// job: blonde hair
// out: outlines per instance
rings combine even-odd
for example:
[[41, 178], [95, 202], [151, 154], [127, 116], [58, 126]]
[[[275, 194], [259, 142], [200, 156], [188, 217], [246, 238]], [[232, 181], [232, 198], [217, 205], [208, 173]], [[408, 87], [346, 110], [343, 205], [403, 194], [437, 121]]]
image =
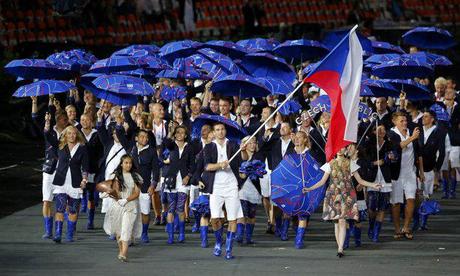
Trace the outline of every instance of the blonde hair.
[[70, 125], [71, 126], [68, 126], [63, 130], [60, 138], [59, 147], [61, 150], [67, 145], [67, 133], [73, 129], [76, 133], [76, 142], [82, 144], [86, 143], [85, 142], [85, 139], [80, 131], [74, 126]]
[[[251, 136], [247, 136], [245, 137], [241, 140], [241, 144], [245, 144], [246, 142], [250, 140]], [[256, 148], [254, 153], [258, 151], [259, 149], [258, 145], [257, 140], [254, 136], [252, 139], [255, 139], [256, 143]]]
[[306, 140], [305, 145], [307, 148], [311, 148], [311, 144], [309, 136], [310, 135], [303, 130], [300, 130], [296, 133], [300, 133], [303, 134]]
[[448, 86], [447, 85], [447, 80], [443, 77], [439, 77], [435, 80], [434, 85]]

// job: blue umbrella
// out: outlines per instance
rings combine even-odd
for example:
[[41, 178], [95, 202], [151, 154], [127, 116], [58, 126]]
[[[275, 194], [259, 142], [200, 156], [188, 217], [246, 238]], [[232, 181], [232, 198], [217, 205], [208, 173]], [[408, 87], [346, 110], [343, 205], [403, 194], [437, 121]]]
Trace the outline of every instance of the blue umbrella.
[[271, 52], [274, 48], [280, 44], [279, 42], [273, 39], [255, 38], [251, 39], [241, 40], [236, 43], [237, 44], [245, 48], [250, 52]]
[[436, 49], [445, 50], [452, 47], [456, 45], [456, 43], [453, 36], [446, 30], [434, 27], [417, 27], [405, 33], [402, 37], [405, 44], [411, 45], [426, 49]]
[[196, 53], [197, 50], [201, 47], [202, 47], [202, 43], [197, 42], [190, 40], [184, 40], [180, 41], [172, 42], [166, 44], [162, 47], [160, 49], [160, 56], [172, 64], [176, 58], [184, 58]]
[[272, 55], [268, 53], [253, 53], [245, 56], [242, 60], [242, 66], [255, 77], [266, 77], [277, 78], [282, 80], [287, 83], [292, 84], [296, 81], [296, 74], [289, 64], [282, 58], [277, 57]]
[[103, 73], [89, 73], [82, 75], [80, 78], [80, 83], [91, 84], [92, 84], [92, 81], [98, 77], [104, 75]]
[[267, 87], [271, 93], [271, 94], [284, 95], [288, 94], [294, 90], [294, 88], [292, 85], [288, 84], [283, 81], [279, 79], [275, 79], [267, 77], [268, 78], [257, 78], [257, 81]]
[[194, 79], [208, 80], [211, 78], [204, 73], [205, 72], [201, 72], [194, 67], [191, 61], [192, 60], [180, 58], [175, 60], [173, 68], [160, 71], [156, 76], [158, 78], [182, 79], [191, 79], [196, 80]]
[[208, 76], [214, 79], [218, 79], [232, 74], [244, 73], [242, 69], [228, 57], [215, 51], [214, 49], [205, 48], [198, 50], [198, 53], [186, 58], [193, 66], [202, 70], [206, 72]]
[[181, 100], [185, 98], [187, 93], [185, 87], [179, 86], [172, 87], [168, 86], [164, 86], [166, 87], [163, 87], [160, 93], [160, 98], [168, 102], [174, 101], [177, 100]]
[[[329, 32], [323, 40], [322, 43], [330, 50], [332, 50], [349, 32], [348, 28], [347, 30], [342, 30]], [[368, 53], [373, 53], [374, 51], [372, 46], [372, 42], [366, 37], [357, 31], [356, 33], [361, 44], [363, 50]]]
[[417, 53], [403, 55], [403, 57], [411, 58], [428, 64], [435, 67], [438, 66], [449, 66], [453, 64], [447, 57], [427, 52], [415, 52]]
[[371, 64], [371, 65], [378, 64], [379, 64], [390, 61], [391, 60], [399, 58], [402, 55], [392, 53], [390, 54], [376, 54], [372, 55], [366, 59], [365, 58], [364, 63]]
[[73, 50], [56, 53], [52, 54], [53, 55], [48, 56], [46, 60], [59, 67], [64, 68], [68, 70], [74, 71], [79, 73], [88, 71], [92, 64], [93, 64], [98, 60], [95, 56], [82, 50], [78, 49], [73, 49]]
[[296, 113], [298, 113], [298, 111], [302, 109], [302, 107], [297, 101], [293, 100], [288, 100], [279, 110], [279, 112], [284, 115], [288, 115]]
[[313, 71], [320, 62], [315, 62], [317, 63], [311, 63], [306, 66], [302, 71], [303, 75], [306, 76], [312, 71]]
[[409, 58], [403, 57], [399, 57], [401, 58], [394, 59], [372, 67], [372, 75], [378, 76], [379, 78], [386, 79], [403, 79], [422, 78], [430, 76], [434, 73], [433, 67], [426, 63], [416, 60]]
[[384, 81], [371, 79], [367, 79], [362, 81], [361, 85], [361, 89], [360, 96], [365, 97], [399, 97], [400, 91], [395, 88], [391, 84]]
[[74, 77], [75, 73], [71, 71], [64, 68], [59, 67], [53, 64], [46, 60], [40, 59], [21, 59], [17, 60], [14, 60], [8, 63], [5, 67], [5, 71], [10, 74], [25, 79], [68, 79]]
[[137, 69], [128, 71], [122, 71], [114, 73], [114, 74], [131, 76], [141, 78], [143, 78], [147, 80], [152, 81], [155, 79], [156, 75], [156, 74], [155, 70], [153, 70], [146, 68], [141, 68]]
[[393, 45], [387, 42], [379, 41], [372, 41], [371, 44], [373, 48], [375, 54], [389, 54], [393, 53], [398, 54], [405, 54], [404, 50], [401, 47]]
[[406, 98], [410, 100], [428, 100], [432, 99], [432, 94], [429, 89], [425, 86], [417, 82], [412, 80], [407, 80], [391, 79], [387, 80], [383, 79], [381, 81], [387, 82], [387, 83], [391, 84], [394, 88], [398, 90], [406, 93]]
[[198, 198], [193, 201], [191, 205], [191, 209], [197, 212], [201, 215], [203, 216], [208, 215], [210, 214], [209, 201], [209, 195], [200, 195]]
[[434, 111], [436, 114], [436, 119], [439, 121], [444, 121], [449, 122], [450, 120], [450, 116], [446, 109], [441, 106], [442, 105], [437, 104], [433, 104], [430, 108], [430, 110]]
[[201, 133], [201, 129], [203, 125], [208, 124], [212, 125], [217, 122], [221, 122], [226, 126], [227, 134], [227, 138], [230, 140], [239, 142], [241, 139], [248, 135], [245, 129], [243, 128], [236, 122], [219, 115], [214, 115], [202, 114], [195, 119], [192, 125], [192, 138], [196, 139], [200, 137]]
[[94, 86], [100, 89], [115, 93], [122, 94], [127, 94], [141, 96], [151, 95], [155, 93], [154, 89], [148, 82], [143, 79], [139, 78], [122, 75], [102, 75], [97, 78], [92, 82]]
[[141, 45], [143, 44], [135, 44], [137, 45], [132, 45], [117, 51], [112, 54], [112, 56], [135, 56], [150, 55], [154, 55], [160, 51], [160, 49], [158, 46], [151, 44]]
[[202, 55], [212, 62], [219, 66], [221, 68], [229, 74], [236, 74], [243, 73], [243, 70], [239, 68], [237, 64], [233, 62], [234, 61], [230, 58], [211, 49], [207, 48], [203, 48], [203, 49], [198, 50], [198, 53]]
[[288, 60], [295, 61], [293, 60], [302, 62], [306, 60], [316, 59], [324, 57], [329, 51], [327, 47], [323, 45], [319, 42], [314, 40], [299, 39], [297, 40], [288, 40], [279, 45], [273, 49], [274, 53]]
[[249, 52], [243, 47], [231, 41], [215, 40], [211, 40], [213, 41], [209, 41], [204, 44], [205, 47], [213, 49], [231, 58], [237, 58], [235, 59], [241, 58]]
[[320, 95], [310, 103], [310, 107], [313, 108], [317, 108], [323, 112], [330, 112], [331, 108], [331, 104], [330, 99], [327, 95]]
[[134, 70], [140, 67], [140, 66], [136, 58], [127, 56], [114, 56], [110, 58], [104, 59], [98, 61], [92, 65], [89, 71], [93, 73], [111, 73], [115, 72], [124, 71]]
[[72, 89], [76, 89], [75, 85], [71, 83], [66, 81], [48, 80], [41, 80], [30, 84], [22, 86], [15, 91], [13, 95], [15, 97], [22, 97], [39, 96], [67, 92]]
[[139, 66], [150, 71], [157, 73], [161, 71], [161, 70], [172, 69], [172, 68], [167, 62], [160, 58], [155, 56], [148, 55], [146, 56], [137, 57], [137, 62]]
[[115, 105], [126, 106], [133, 106], [137, 104], [137, 96], [133, 95], [125, 94], [119, 94], [99, 89], [93, 89], [89, 86], [84, 88], [91, 92], [98, 98], [110, 102]]
[[271, 174], [271, 198], [282, 211], [290, 216], [299, 215], [311, 215], [317, 208], [325, 196], [326, 185], [304, 194], [301, 190], [305, 187], [310, 187], [319, 182], [324, 174], [317, 163], [308, 152], [305, 154], [290, 154], [284, 157], [284, 158]]
[[211, 87], [211, 91], [218, 94], [225, 96], [230, 96], [253, 97], [264, 97], [270, 94], [271, 92], [265, 85], [261, 83], [256, 79], [250, 76], [242, 74], [233, 74], [214, 81]]

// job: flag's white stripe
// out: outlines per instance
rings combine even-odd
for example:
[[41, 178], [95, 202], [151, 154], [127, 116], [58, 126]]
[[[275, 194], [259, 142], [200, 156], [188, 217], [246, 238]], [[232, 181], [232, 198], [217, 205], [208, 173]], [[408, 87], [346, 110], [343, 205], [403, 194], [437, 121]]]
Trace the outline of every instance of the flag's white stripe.
[[349, 50], [346, 63], [345, 64], [340, 81], [340, 86], [342, 90], [341, 100], [342, 98], [342, 110], [344, 114], [346, 122], [346, 127], [343, 139], [346, 141], [357, 142], [358, 123], [359, 97], [363, 63], [362, 57], [363, 51], [359, 40], [354, 30], [349, 37]]

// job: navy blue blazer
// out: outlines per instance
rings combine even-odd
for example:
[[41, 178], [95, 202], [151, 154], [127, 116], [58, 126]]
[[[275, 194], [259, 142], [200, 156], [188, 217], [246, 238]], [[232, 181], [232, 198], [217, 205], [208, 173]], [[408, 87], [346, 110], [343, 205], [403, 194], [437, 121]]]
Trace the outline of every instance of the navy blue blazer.
[[325, 136], [323, 136], [321, 131], [318, 128], [313, 128], [309, 133], [310, 142], [311, 146], [310, 153], [315, 160], [321, 165], [325, 164], [326, 162], [325, 148], [327, 137], [327, 132]]
[[428, 138], [426, 144], [424, 141], [424, 132], [422, 127], [418, 141], [420, 150], [420, 154], [422, 158], [423, 162], [423, 166], [424, 172], [429, 172], [435, 169], [439, 171], [441, 169], [445, 156], [445, 142], [446, 132], [438, 127], [436, 127], [433, 131]]
[[[277, 137], [272, 136], [268, 141], [264, 141], [261, 146], [259, 152], [265, 152], [267, 153], [268, 165], [269, 169], [273, 171], [279, 164], [283, 159], [284, 157], [282, 154], [282, 142], [280, 136], [275, 136]], [[293, 153], [295, 153], [294, 147], [294, 143], [291, 141], [289, 144], [285, 154], [286, 155]]]
[[[87, 148], [89, 159], [89, 169], [88, 173], [94, 174], [98, 173], [99, 169], [99, 161], [102, 156], [103, 152], [103, 146], [101, 143], [97, 132], [95, 132], [88, 141], [87, 139], [85, 145]], [[80, 125], [76, 127], [81, 131], [84, 138], [86, 139], [86, 138], [81, 130], [81, 125]]]
[[87, 149], [85, 145], [80, 145], [78, 148], [73, 157], [71, 157], [69, 149], [67, 145], [61, 150], [60, 148], [58, 151], [58, 163], [54, 179], [52, 184], [59, 186], [63, 186], [66, 179], [67, 170], [70, 168], [72, 185], [73, 188], [79, 188], [83, 178], [83, 174], [87, 174], [89, 169], [89, 161]]
[[167, 177], [172, 176], [176, 176], [180, 170], [182, 179], [187, 176], [192, 177], [195, 167], [195, 153], [193, 148], [191, 144], [187, 144], [184, 149], [180, 158], [179, 157], [179, 148], [176, 143], [169, 138], [165, 140], [165, 146], [169, 151], [169, 159], [170, 163], [166, 166], [165, 165], [164, 176]]

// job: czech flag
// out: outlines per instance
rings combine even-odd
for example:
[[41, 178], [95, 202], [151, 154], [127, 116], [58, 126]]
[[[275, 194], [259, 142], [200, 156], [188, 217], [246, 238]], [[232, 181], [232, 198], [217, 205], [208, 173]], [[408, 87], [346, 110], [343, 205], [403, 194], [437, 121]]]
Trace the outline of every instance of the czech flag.
[[304, 82], [310, 82], [321, 88], [329, 95], [331, 102], [331, 119], [326, 146], [326, 158], [328, 162], [333, 159], [336, 153], [351, 143], [356, 142], [357, 138], [360, 85], [361, 83], [363, 60], [363, 50], [357, 35], [355, 31], [357, 27], [357, 24], [320, 63], [310, 73], [304, 80]]

